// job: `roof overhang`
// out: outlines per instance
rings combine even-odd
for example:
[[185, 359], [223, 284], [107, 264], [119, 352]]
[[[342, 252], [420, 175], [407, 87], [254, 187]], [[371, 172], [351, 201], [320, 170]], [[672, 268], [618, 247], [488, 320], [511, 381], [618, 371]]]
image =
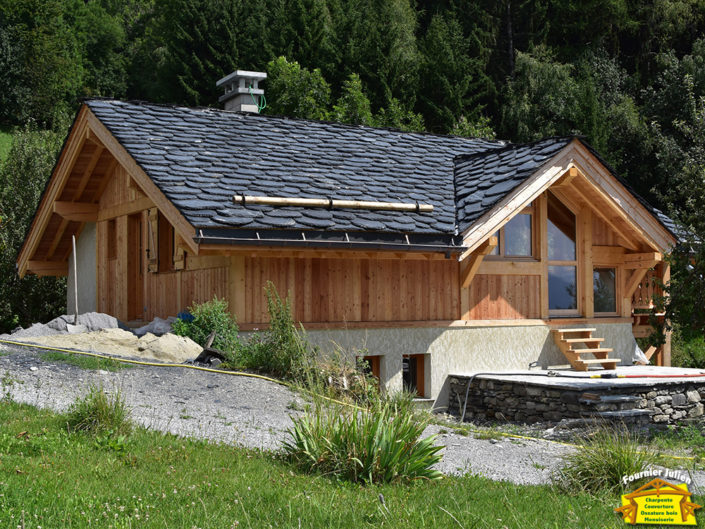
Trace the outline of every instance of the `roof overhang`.
[[[156, 206], [174, 227], [191, 251], [198, 254], [198, 245], [194, 242], [195, 229], [161, 191], [127, 151], [87, 106], [83, 104], [79, 110], [42, 196], [38, 207], [17, 258], [17, 269], [21, 278], [29, 271], [41, 275], [65, 275], [67, 267], [63, 266], [69, 256], [60, 255], [50, 260], [35, 259], [35, 254], [52, 218], [56, 219], [56, 214], [63, 219], [53, 238], [51, 254], [64, 234], [79, 234], [85, 222], [97, 219], [97, 215], [93, 215], [99, 196], [90, 197], [89, 202], [82, 201], [80, 195], [92, 176], [92, 170], [101, 155], [110, 156], [113, 170], [118, 163], [122, 166], [149, 202]], [[81, 177], [72, 200], [60, 200], [79, 157], [88, 144], [92, 144], [98, 154], [91, 157]], [[110, 179], [110, 174], [106, 173], [105, 180]]]
[[486, 212], [461, 234], [463, 243], [466, 249], [459, 258], [463, 260], [475, 252], [492, 235], [545, 191], [563, 179], [573, 179], [567, 184], [579, 187], [594, 200], [589, 205], [597, 212], [614, 228], [617, 223], [624, 228], [620, 231], [628, 234], [626, 238], [636, 238], [657, 252], [667, 253], [677, 241], [673, 234], [663, 226], [656, 216], [640, 202], [631, 191], [624, 186], [580, 140], [574, 138], [570, 143], [521, 184], [505, 196], [492, 208]]

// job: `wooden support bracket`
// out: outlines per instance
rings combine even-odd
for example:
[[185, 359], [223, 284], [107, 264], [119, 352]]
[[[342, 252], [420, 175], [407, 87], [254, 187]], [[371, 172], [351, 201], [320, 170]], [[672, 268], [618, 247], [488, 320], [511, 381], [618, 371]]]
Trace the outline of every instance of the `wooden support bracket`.
[[635, 269], [625, 282], [624, 293], [623, 297], [626, 299], [630, 299], [638, 286], [643, 279], [647, 272], [648, 268], [639, 269]]
[[64, 219], [69, 221], [88, 222], [96, 222], [98, 218], [98, 204], [85, 203], [79, 202], [73, 202], [57, 201], [53, 203], [53, 211]]
[[627, 253], [624, 257], [624, 267], [628, 269], [648, 269], [652, 268], [657, 264], [662, 261], [663, 255], [658, 252], [647, 252], [645, 253]]
[[477, 272], [484, 257], [493, 251], [498, 246], [498, 238], [495, 236], [491, 236], [479, 246], [477, 250], [471, 254], [470, 258], [461, 275], [461, 282], [462, 288], [468, 288]]

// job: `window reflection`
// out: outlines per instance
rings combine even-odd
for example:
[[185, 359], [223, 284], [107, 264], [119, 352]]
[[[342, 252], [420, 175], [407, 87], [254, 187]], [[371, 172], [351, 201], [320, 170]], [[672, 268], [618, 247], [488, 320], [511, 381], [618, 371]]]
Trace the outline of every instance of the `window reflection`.
[[577, 310], [577, 291], [576, 266], [548, 266], [549, 300], [549, 310]]
[[547, 229], [548, 243], [548, 256], [549, 260], [560, 261], [572, 261], [576, 260], [576, 219], [574, 214], [551, 193], [547, 193], [548, 201], [547, 213], [548, 219]]
[[615, 268], [596, 268], [593, 272], [594, 304], [594, 313], [616, 313]]
[[504, 230], [505, 239], [504, 243], [506, 256], [515, 256], [530, 257], [532, 254], [532, 242], [531, 215], [527, 214], [519, 214], [514, 217], [505, 225]]

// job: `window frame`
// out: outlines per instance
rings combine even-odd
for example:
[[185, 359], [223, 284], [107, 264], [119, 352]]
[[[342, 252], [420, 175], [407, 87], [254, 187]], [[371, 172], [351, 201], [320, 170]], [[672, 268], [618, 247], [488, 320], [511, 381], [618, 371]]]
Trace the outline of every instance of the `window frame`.
[[[550, 293], [548, 300], [549, 318], [556, 317], [580, 317], [584, 316], [583, 297], [582, 273], [584, 268], [581, 264], [581, 258], [583, 250], [581, 246], [581, 227], [580, 222], [579, 209], [555, 193], [550, 190], [546, 190], [546, 218], [541, 220], [546, 223], [546, 280], [548, 285], [550, 275], [548, 271], [551, 266], [571, 267], [575, 267], [576, 287], [576, 309], [550, 309]], [[550, 259], [550, 250], [548, 247], [548, 234], [549, 218], [548, 211], [550, 206], [549, 193], [561, 204], [572, 213], [575, 219], [575, 260], [564, 260]], [[550, 291], [550, 283], [547, 289]]]
[[538, 225], [537, 214], [537, 209], [534, 201], [522, 209], [517, 215], [530, 215], [531, 242], [530, 240], [531, 251], [531, 255], [507, 255], [505, 245], [506, 241], [505, 228], [514, 217], [508, 221], [492, 235], [498, 238], [498, 244], [495, 250], [484, 258], [490, 260], [521, 261], [538, 261], [539, 252], [537, 232]]
[[[612, 317], [616, 317], [620, 315], [621, 311], [621, 296], [622, 274], [622, 268], [614, 263], [602, 263], [598, 261], [593, 263], [591, 274], [593, 278], [593, 313], [596, 318]], [[599, 269], [613, 269], [615, 273], [615, 312], [599, 312], [595, 310], [594, 304], [595, 300], [594, 285], [594, 272]]]

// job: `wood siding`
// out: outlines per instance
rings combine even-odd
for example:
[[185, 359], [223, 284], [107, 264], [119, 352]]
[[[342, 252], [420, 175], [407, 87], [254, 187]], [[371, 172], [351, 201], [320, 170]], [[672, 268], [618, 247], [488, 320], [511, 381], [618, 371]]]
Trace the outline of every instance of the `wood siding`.
[[539, 294], [540, 276], [536, 275], [525, 276], [515, 275], [497, 275], [481, 274], [476, 276], [468, 289], [464, 289], [462, 295], [468, 297], [469, 312], [463, 319], [477, 320], [488, 319], [517, 319], [540, 318], [540, 298]]
[[265, 287], [268, 281], [272, 282], [281, 296], [289, 296], [295, 319], [304, 323], [310, 322], [405, 321], [452, 320], [459, 316], [458, 262], [451, 260], [432, 261], [412, 260], [245, 257], [244, 261], [245, 315], [238, 315], [238, 320], [244, 323], [262, 323], [268, 320]]

